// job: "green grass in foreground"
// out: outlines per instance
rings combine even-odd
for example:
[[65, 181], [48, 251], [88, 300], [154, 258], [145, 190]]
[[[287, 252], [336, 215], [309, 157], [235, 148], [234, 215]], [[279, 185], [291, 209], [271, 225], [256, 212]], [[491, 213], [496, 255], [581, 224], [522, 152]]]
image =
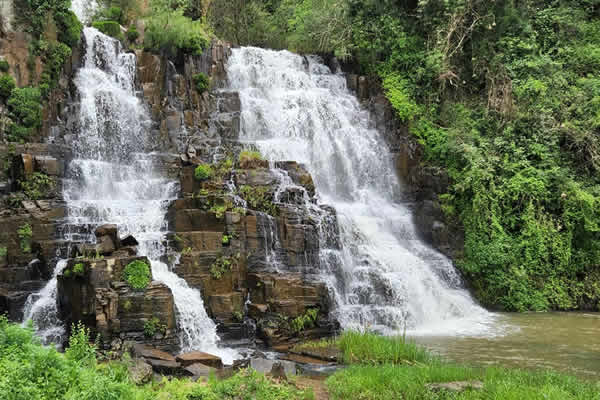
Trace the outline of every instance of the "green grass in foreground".
[[[345, 332], [336, 342], [343, 354], [344, 362], [352, 365], [328, 378], [327, 385], [332, 399], [375, 400], [455, 400], [589, 400], [600, 399], [600, 385], [581, 381], [576, 378], [551, 371], [527, 371], [494, 367], [478, 368], [445, 363], [437, 357], [432, 355], [425, 349], [400, 337], [392, 338], [366, 333]], [[477, 380], [484, 382], [483, 390], [474, 390], [461, 393], [441, 392], [433, 392], [427, 388], [425, 384]]]

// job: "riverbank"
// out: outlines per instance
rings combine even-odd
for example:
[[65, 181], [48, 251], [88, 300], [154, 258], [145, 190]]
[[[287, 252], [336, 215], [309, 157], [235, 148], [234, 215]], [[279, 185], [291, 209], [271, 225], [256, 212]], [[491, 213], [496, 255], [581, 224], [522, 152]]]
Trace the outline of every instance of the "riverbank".
[[423, 348], [400, 337], [392, 338], [348, 332], [338, 338], [309, 343], [302, 346], [306, 351], [325, 354], [338, 354], [338, 361], [345, 366], [324, 381], [303, 377], [278, 377], [266, 376], [251, 369], [242, 369], [227, 379], [208, 378], [195, 381], [185, 378], [153, 377], [150, 383], [135, 385], [132, 370], [135, 360], [125, 357], [119, 361], [103, 362], [97, 359], [94, 346], [90, 344], [85, 330], [80, 329], [71, 337], [70, 346], [64, 354], [38, 344], [31, 330], [9, 323], [5, 318], [0, 318], [0, 391], [6, 400], [29, 399], [96, 399], [144, 400], [157, 399], [190, 400], [243, 399], [280, 400], [327, 399], [386, 400], [390, 399], [437, 400], [455, 399], [584, 400], [600, 398], [600, 385], [552, 371], [529, 371], [492, 367], [473, 367], [447, 363]]

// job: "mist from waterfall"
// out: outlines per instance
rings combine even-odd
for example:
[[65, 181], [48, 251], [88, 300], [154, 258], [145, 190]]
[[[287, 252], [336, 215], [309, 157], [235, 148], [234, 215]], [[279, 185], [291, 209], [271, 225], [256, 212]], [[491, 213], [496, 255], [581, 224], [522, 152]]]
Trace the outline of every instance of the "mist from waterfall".
[[256, 48], [234, 49], [227, 66], [229, 89], [240, 93], [242, 107], [240, 140], [256, 145], [268, 160], [294, 160], [306, 165], [314, 180], [320, 203], [333, 206], [337, 212], [341, 249], [321, 247], [321, 277], [328, 285], [335, 304], [335, 316], [344, 329], [375, 330], [383, 333], [442, 334], [480, 334], [488, 332], [493, 316], [474, 302], [449, 259], [419, 240], [408, 206], [399, 201], [403, 190], [394, 170], [392, 156], [381, 133], [371, 127], [368, 113], [347, 88], [343, 74], [335, 74], [316, 57], [304, 57], [285, 51], [274, 51]]

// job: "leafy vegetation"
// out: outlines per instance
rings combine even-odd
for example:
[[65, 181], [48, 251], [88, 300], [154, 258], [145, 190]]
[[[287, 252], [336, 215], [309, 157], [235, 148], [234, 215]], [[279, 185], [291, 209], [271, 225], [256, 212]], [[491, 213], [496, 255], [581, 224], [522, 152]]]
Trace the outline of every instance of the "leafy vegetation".
[[17, 228], [17, 234], [20, 240], [21, 250], [25, 253], [31, 253], [32, 249], [32, 238], [33, 234], [31, 225], [27, 223]]
[[5, 60], [0, 60], [0, 72], [1, 72], [5, 73], [9, 71], [10, 67], [9, 63]]
[[119, 22], [111, 20], [102, 20], [100, 21], [94, 21], [92, 26], [100, 31], [105, 34], [114, 38], [123, 39], [123, 34], [122, 34]]
[[266, 213], [270, 215], [277, 216], [279, 213], [279, 209], [272, 201], [272, 195], [269, 190], [269, 187], [265, 186], [258, 186], [242, 185], [239, 189], [239, 196], [245, 200], [248, 204], [249, 208]]
[[133, 290], [142, 290], [146, 289], [149, 284], [151, 280], [151, 274], [149, 265], [145, 262], [141, 260], [135, 260], [128, 264], [123, 271], [123, 278]]
[[24, 87], [26, 88], [16, 88], [12, 90], [11, 95], [7, 102], [12, 122], [9, 127], [8, 137], [10, 141], [23, 142], [28, 139], [31, 134], [36, 130], [41, 127], [42, 121], [41, 92], [39, 88]]
[[126, 358], [121, 362], [98, 363], [95, 356], [96, 346], [90, 343], [89, 330], [80, 325], [74, 326], [67, 351], [62, 355], [53, 346], [43, 347], [34, 335], [32, 327], [24, 328], [10, 322], [4, 317], [0, 315], [0, 392], [3, 400], [82, 400], [156, 400], [163, 399], [186, 400], [224, 400], [247, 399], [282, 400], [306, 400], [314, 398], [310, 390], [301, 390], [285, 382], [277, 382], [253, 370], [242, 370], [229, 379], [193, 382], [186, 379], [163, 380], [159, 383], [137, 386], [130, 380], [127, 368], [129, 362]]
[[319, 310], [318, 308], [311, 308], [313, 309], [308, 309], [305, 313], [293, 319], [290, 323], [293, 332], [298, 333], [315, 326], [317, 321]]
[[211, 178], [214, 174], [214, 172], [212, 168], [209, 164], [200, 164], [195, 168], [194, 173], [194, 178], [199, 181], [203, 181]]
[[19, 185], [27, 197], [32, 200], [37, 200], [49, 195], [49, 193], [53, 190], [55, 186], [55, 182], [53, 178], [43, 173], [38, 172], [34, 172], [31, 176], [23, 180], [19, 180]]
[[11, 75], [6, 74], [2, 74], [1, 76], [0, 74], [0, 98], [4, 101], [9, 98], [11, 94], [13, 89], [16, 87], [16, 83], [14, 79]]
[[167, 325], [161, 324], [160, 320], [156, 317], [152, 317], [152, 318], [148, 320], [144, 323], [143, 332], [146, 337], [151, 338], [158, 332], [165, 334], [167, 329]]
[[203, 51], [209, 45], [209, 35], [207, 32], [206, 27], [201, 20], [195, 20], [185, 15], [186, 6], [185, 2], [174, 0], [153, 0], [150, 2], [152, 11], [150, 15], [146, 20], [146, 27], [144, 37], [144, 45], [146, 49], [153, 51], [157, 53], [165, 54], [177, 60], [187, 54], [196, 55], [201, 55]]
[[199, 73], [192, 76], [193, 82], [194, 82], [194, 86], [198, 92], [202, 94], [203, 93], [209, 89], [210, 83], [210, 79], [207, 74], [201, 73]]
[[0, 259], [4, 259], [7, 255], [8, 254], [7, 247], [3, 246], [0, 246]]
[[210, 269], [210, 273], [213, 279], [219, 279], [223, 277], [227, 272], [231, 271], [232, 267], [237, 261], [236, 257], [220, 256], [211, 264]]

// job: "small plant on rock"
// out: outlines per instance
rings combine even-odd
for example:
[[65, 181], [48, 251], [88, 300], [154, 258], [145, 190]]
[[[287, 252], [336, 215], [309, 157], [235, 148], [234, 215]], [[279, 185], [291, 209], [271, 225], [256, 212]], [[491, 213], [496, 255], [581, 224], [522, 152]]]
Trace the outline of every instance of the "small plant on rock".
[[231, 236], [226, 234], [225, 233], [222, 237], [222, 245], [224, 246], [228, 246], [230, 244]]
[[314, 327], [316, 324], [317, 319], [319, 310], [318, 308], [313, 308], [307, 310], [304, 314], [297, 317], [291, 321], [290, 325], [293, 332], [298, 333], [302, 332], [306, 329]]
[[19, 181], [19, 185], [24, 192], [27, 197], [32, 200], [36, 200], [40, 199], [49, 194], [55, 186], [55, 182], [53, 178], [43, 173], [35, 172], [32, 176], [25, 180]]
[[0, 259], [2, 259], [7, 256], [7, 248], [3, 246], [1, 247], [0, 248]]
[[135, 42], [139, 37], [139, 33], [136, 28], [135, 26], [130, 26], [127, 31], [126, 34], [128, 41], [131, 43]]
[[78, 263], [73, 266], [73, 272], [76, 276], [83, 277], [85, 273], [85, 267], [83, 263]]
[[96, 353], [97, 345], [90, 342], [90, 330], [84, 326], [80, 321], [76, 324], [78, 325], [72, 324], [72, 332], [69, 341], [69, 346], [65, 353], [67, 359], [78, 362], [85, 365], [93, 365], [96, 361]]
[[150, 268], [148, 264], [141, 260], [135, 260], [126, 266], [123, 272], [123, 278], [133, 290], [142, 290], [146, 289], [150, 282], [151, 278]]
[[4, 73], [8, 72], [10, 67], [9, 63], [5, 60], [0, 60], [0, 72], [4, 72]]
[[222, 256], [217, 259], [210, 267], [210, 272], [213, 279], [219, 279], [226, 273], [232, 269], [233, 261], [234, 261], [232, 257], [228, 257]]
[[123, 309], [126, 311], [130, 311], [132, 306], [132, 304], [131, 300], [127, 299], [123, 304]]
[[210, 85], [210, 79], [207, 74], [202, 73], [198, 73], [198, 74], [193, 75], [192, 80], [193, 78], [194, 85], [197, 91], [201, 94], [208, 90], [208, 89]]
[[152, 338], [158, 332], [162, 333], [164, 335], [166, 332], [167, 326], [163, 324], [161, 324], [159, 319], [156, 317], [152, 317], [151, 319], [146, 321], [144, 324], [144, 335], [149, 338]]
[[196, 168], [194, 172], [194, 178], [199, 181], [203, 181], [209, 179], [213, 176], [213, 170], [211, 166], [207, 164], [201, 164], [196, 167]]
[[17, 233], [20, 239], [21, 250], [25, 253], [31, 253], [32, 249], [31, 247], [32, 231], [32, 226], [27, 223], [18, 228]]
[[16, 83], [13, 77], [7, 74], [2, 74], [4, 75], [0, 75], [0, 97], [3, 101], [9, 98], [11, 94], [13, 89], [16, 87]]

